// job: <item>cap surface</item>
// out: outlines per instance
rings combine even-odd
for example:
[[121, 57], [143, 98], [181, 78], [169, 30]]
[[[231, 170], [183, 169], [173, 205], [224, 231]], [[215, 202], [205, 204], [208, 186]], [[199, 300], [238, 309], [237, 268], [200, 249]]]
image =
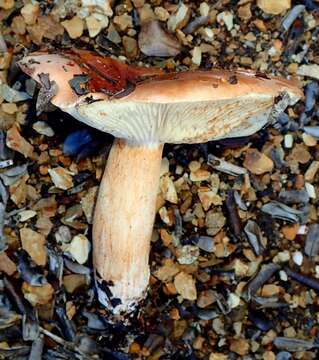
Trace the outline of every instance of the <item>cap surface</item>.
[[104, 58], [83, 51], [72, 54], [52, 55], [32, 54], [21, 61], [21, 68], [38, 82], [40, 73], [48, 73], [51, 81], [55, 81], [58, 87], [58, 92], [51, 102], [81, 121], [96, 128], [132, 142], [144, 143], [151, 142], [189, 143], [204, 142], [214, 139], [249, 135], [257, 131], [267, 123], [279, 96], [284, 96], [285, 101], [280, 102], [282, 108], [295, 103], [304, 95], [295, 82], [248, 71], [228, 71], [215, 69], [208, 71], [194, 71], [164, 74], [159, 69], [131, 67], [109, 58]]

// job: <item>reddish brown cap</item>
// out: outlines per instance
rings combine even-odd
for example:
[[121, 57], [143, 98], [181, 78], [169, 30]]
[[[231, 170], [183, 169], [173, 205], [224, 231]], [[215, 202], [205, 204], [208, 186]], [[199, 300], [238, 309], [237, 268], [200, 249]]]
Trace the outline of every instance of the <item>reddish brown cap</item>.
[[[131, 67], [111, 58], [104, 58], [84, 51], [69, 54], [32, 54], [24, 58], [20, 63], [21, 68], [39, 82], [39, 74], [47, 72], [51, 81], [55, 81], [58, 87], [58, 91], [51, 101], [55, 105], [82, 121], [96, 128], [133, 142], [144, 143], [160, 142], [181, 143], [193, 143], [228, 137], [247, 136], [257, 131], [267, 123], [279, 98], [283, 97], [284, 101], [279, 102], [282, 111], [288, 105], [292, 105], [304, 95], [296, 82], [249, 71], [228, 71], [215, 69], [208, 71], [194, 71], [164, 74], [159, 69]], [[274, 109], [278, 111], [278, 104]]]

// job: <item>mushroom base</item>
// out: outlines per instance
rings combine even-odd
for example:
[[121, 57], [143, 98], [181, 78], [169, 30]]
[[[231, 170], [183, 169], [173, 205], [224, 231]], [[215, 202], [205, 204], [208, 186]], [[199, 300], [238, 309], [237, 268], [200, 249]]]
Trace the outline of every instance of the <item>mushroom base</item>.
[[[93, 229], [93, 257], [97, 280], [100, 302], [103, 297], [103, 303], [115, 314], [131, 312], [136, 305], [145, 295], [149, 280], [149, 260], [150, 242], [154, 223], [156, 202], [159, 180], [163, 145], [132, 145], [122, 140], [115, 140], [110, 153], [104, 175], [101, 182], [94, 216]], [[105, 296], [101, 296], [102, 289], [108, 287]]]

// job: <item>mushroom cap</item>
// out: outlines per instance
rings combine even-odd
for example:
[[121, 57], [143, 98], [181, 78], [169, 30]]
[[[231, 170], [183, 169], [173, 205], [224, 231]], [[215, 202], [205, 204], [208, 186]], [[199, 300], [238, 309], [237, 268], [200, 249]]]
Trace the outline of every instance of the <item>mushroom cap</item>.
[[[140, 68], [126, 65], [115, 60], [94, 55], [90, 52], [78, 51], [73, 56], [69, 54], [32, 54], [24, 58], [20, 63], [21, 68], [38, 82], [40, 73], [48, 73], [51, 81], [56, 81], [58, 92], [50, 101], [79, 120], [95, 128], [135, 143], [167, 142], [172, 143], [198, 143], [220, 138], [247, 136], [257, 131], [287, 106], [295, 103], [304, 95], [296, 82], [249, 71], [230, 71], [215, 69], [208, 71], [193, 71], [163, 74], [158, 68]], [[86, 87], [84, 96], [70, 85], [70, 81], [80, 74], [88, 77], [87, 83], [79, 85]]]

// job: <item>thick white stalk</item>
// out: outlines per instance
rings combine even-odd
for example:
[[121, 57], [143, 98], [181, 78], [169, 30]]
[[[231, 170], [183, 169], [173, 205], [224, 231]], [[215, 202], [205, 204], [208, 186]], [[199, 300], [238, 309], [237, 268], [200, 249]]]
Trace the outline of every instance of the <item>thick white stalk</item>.
[[95, 269], [99, 277], [106, 281], [114, 298], [120, 299], [120, 305], [111, 310], [115, 313], [130, 311], [144, 296], [149, 280], [149, 259], [150, 243], [154, 222], [156, 201], [160, 172], [163, 144], [151, 145], [132, 145], [122, 140], [116, 139], [112, 147], [100, 186], [94, 217], [93, 228], [93, 256]]

